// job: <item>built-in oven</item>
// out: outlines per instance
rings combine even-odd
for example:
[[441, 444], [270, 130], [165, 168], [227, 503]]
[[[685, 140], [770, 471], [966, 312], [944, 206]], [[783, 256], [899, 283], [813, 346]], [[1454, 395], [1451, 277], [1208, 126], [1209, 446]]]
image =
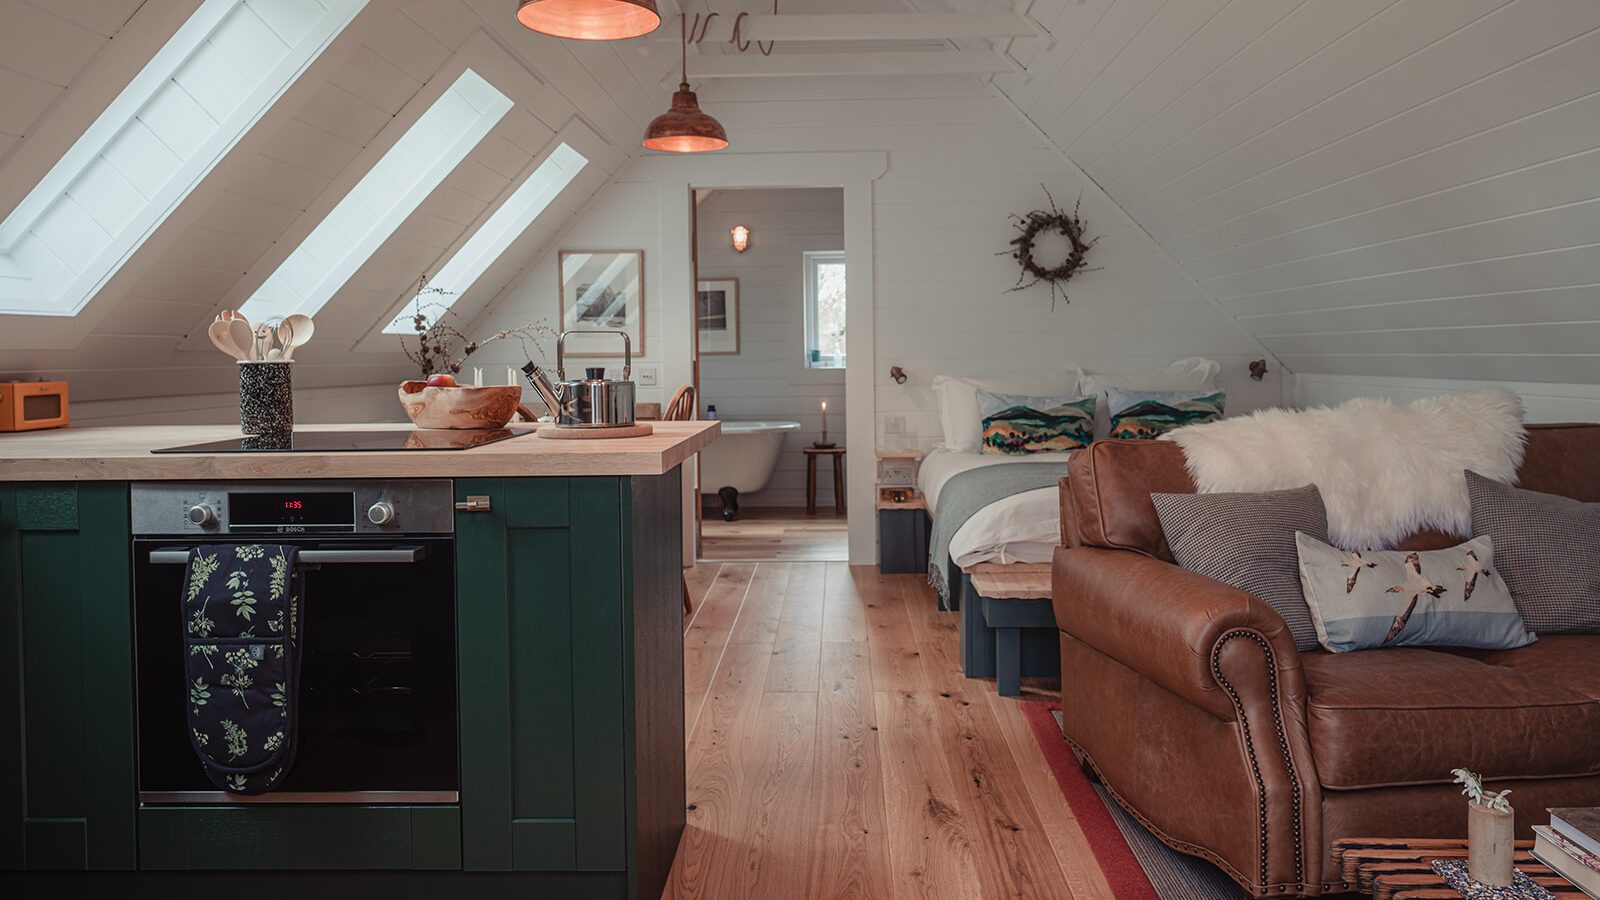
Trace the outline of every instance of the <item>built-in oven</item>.
[[[453, 497], [450, 480], [307, 481], [303, 482], [137, 483], [132, 486], [139, 801], [144, 804], [321, 803], [401, 804], [456, 803], [460, 795]], [[298, 749], [292, 769], [276, 790], [257, 797], [218, 791], [207, 778], [188, 735], [181, 593], [191, 548], [248, 542], [297, 546], [304, 620], [299, 697]]]

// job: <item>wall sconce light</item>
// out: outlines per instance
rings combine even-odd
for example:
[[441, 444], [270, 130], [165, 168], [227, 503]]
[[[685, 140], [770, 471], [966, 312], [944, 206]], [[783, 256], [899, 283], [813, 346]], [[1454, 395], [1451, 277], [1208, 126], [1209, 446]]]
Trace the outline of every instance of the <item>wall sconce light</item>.
[[750, 231], [746, 226], [740, 225], [736, 225], [731, 231], [733, 242], [733, 246], [736, 251], [742, 253], [748, 248], [750, 239]]
[[1266, 359], [1250, 362], [1249, 367], [1250, 376], [1253, 380], [1262, 381], [1268, 369]]
[[890, 378], [897, 384], [904, 384], [907, 380], [907, 376], [901, 366], [892, 366], [890, 370]]

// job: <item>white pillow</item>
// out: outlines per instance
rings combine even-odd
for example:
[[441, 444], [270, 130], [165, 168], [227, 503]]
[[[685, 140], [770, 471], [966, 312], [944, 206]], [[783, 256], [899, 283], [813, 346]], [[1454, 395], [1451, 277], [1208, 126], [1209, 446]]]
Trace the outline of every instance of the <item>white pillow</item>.
[[1110, 417], [1106, 392], [1107, 387], [1133, 391], [1168, 391], [1209, 389], [1215, 387], [1215, 379], [1221, 367], [1215, 360], [1198, 357], [1179, 359], [1161, 369], [1118, 373], [1093, 374], [1083, 372], [1081, 386], [1082, 395], [1096, 397], [1095, 438], [1105, 437], [1110, 432]]
[[981, 447], [982, 423], [977, 392], [983, 390], [997, 394], [1040, 396], [1078, 396], [1081, 370], [1074, 368], [1058, 374], [1028, 375], [993, 378], [974, 378], [962, 376], [936, 375], [932, 380], [931, 385], [938, 399], [945, 447], [952, 450], [977, 452]]

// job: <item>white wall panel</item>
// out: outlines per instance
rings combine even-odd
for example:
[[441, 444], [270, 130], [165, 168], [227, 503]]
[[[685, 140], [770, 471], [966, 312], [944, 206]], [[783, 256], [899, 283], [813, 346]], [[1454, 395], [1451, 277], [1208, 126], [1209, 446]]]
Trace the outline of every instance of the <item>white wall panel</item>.
[[[1294, 372], [1584, 383], [1595, 379], [1600, 357], [1592, 332], [1600, 293], [1600, 65], [1600, 5], [1582, 0], [1436, 0], [1285, 4], [1235, 0], [1211, 14], [1211, 6], [1167, 4], [1153, 12], [1145, 0], [1081, 6], [1068, 0], [1039, 0], [1032, 11], [1064, 40], [1056, 53], [1040, 53], [1028, 64], [1033, 83], [1002, 75], [993, 84], [1169, 252], [1178, 267]], [[1102, 65], [1110, 45], [1149, 51], [1118, 54]]]

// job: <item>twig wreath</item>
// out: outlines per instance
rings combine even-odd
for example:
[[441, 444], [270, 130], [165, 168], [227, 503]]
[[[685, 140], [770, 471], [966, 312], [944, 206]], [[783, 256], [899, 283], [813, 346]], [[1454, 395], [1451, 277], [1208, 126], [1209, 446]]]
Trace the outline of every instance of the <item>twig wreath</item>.
[[[1009, 243], [1016, 248], [1009, 254], [1019, 261], [1022, 271], [1015, 286], [1007, 292], [1022, 291], [1044, 281], [1050, 285], [1052, 294], [1052, 311], [1054, 311], [1058, 295], [1062, 302], [1070, 302], [1062, 285], [1078, 272], [1088, 270], [1085, 263], [1086, 253], [1100, 238], [1085, 238], [1085, 224], [1077, 214], [1081, 203], [1081, 196], [1070, 215], [1057, 207], [1049, 191], [1045, 188], [1049, 209], [1036, 209], [1023, 216], [1012, 215], [1013, 224], [1021, 233]], [[1068, 239], [1071, 249], [1067, 256], [1052, 268], [1041, 265], [1034, 257], [1036, 241], [1040, 234], [1058, 233]]]

